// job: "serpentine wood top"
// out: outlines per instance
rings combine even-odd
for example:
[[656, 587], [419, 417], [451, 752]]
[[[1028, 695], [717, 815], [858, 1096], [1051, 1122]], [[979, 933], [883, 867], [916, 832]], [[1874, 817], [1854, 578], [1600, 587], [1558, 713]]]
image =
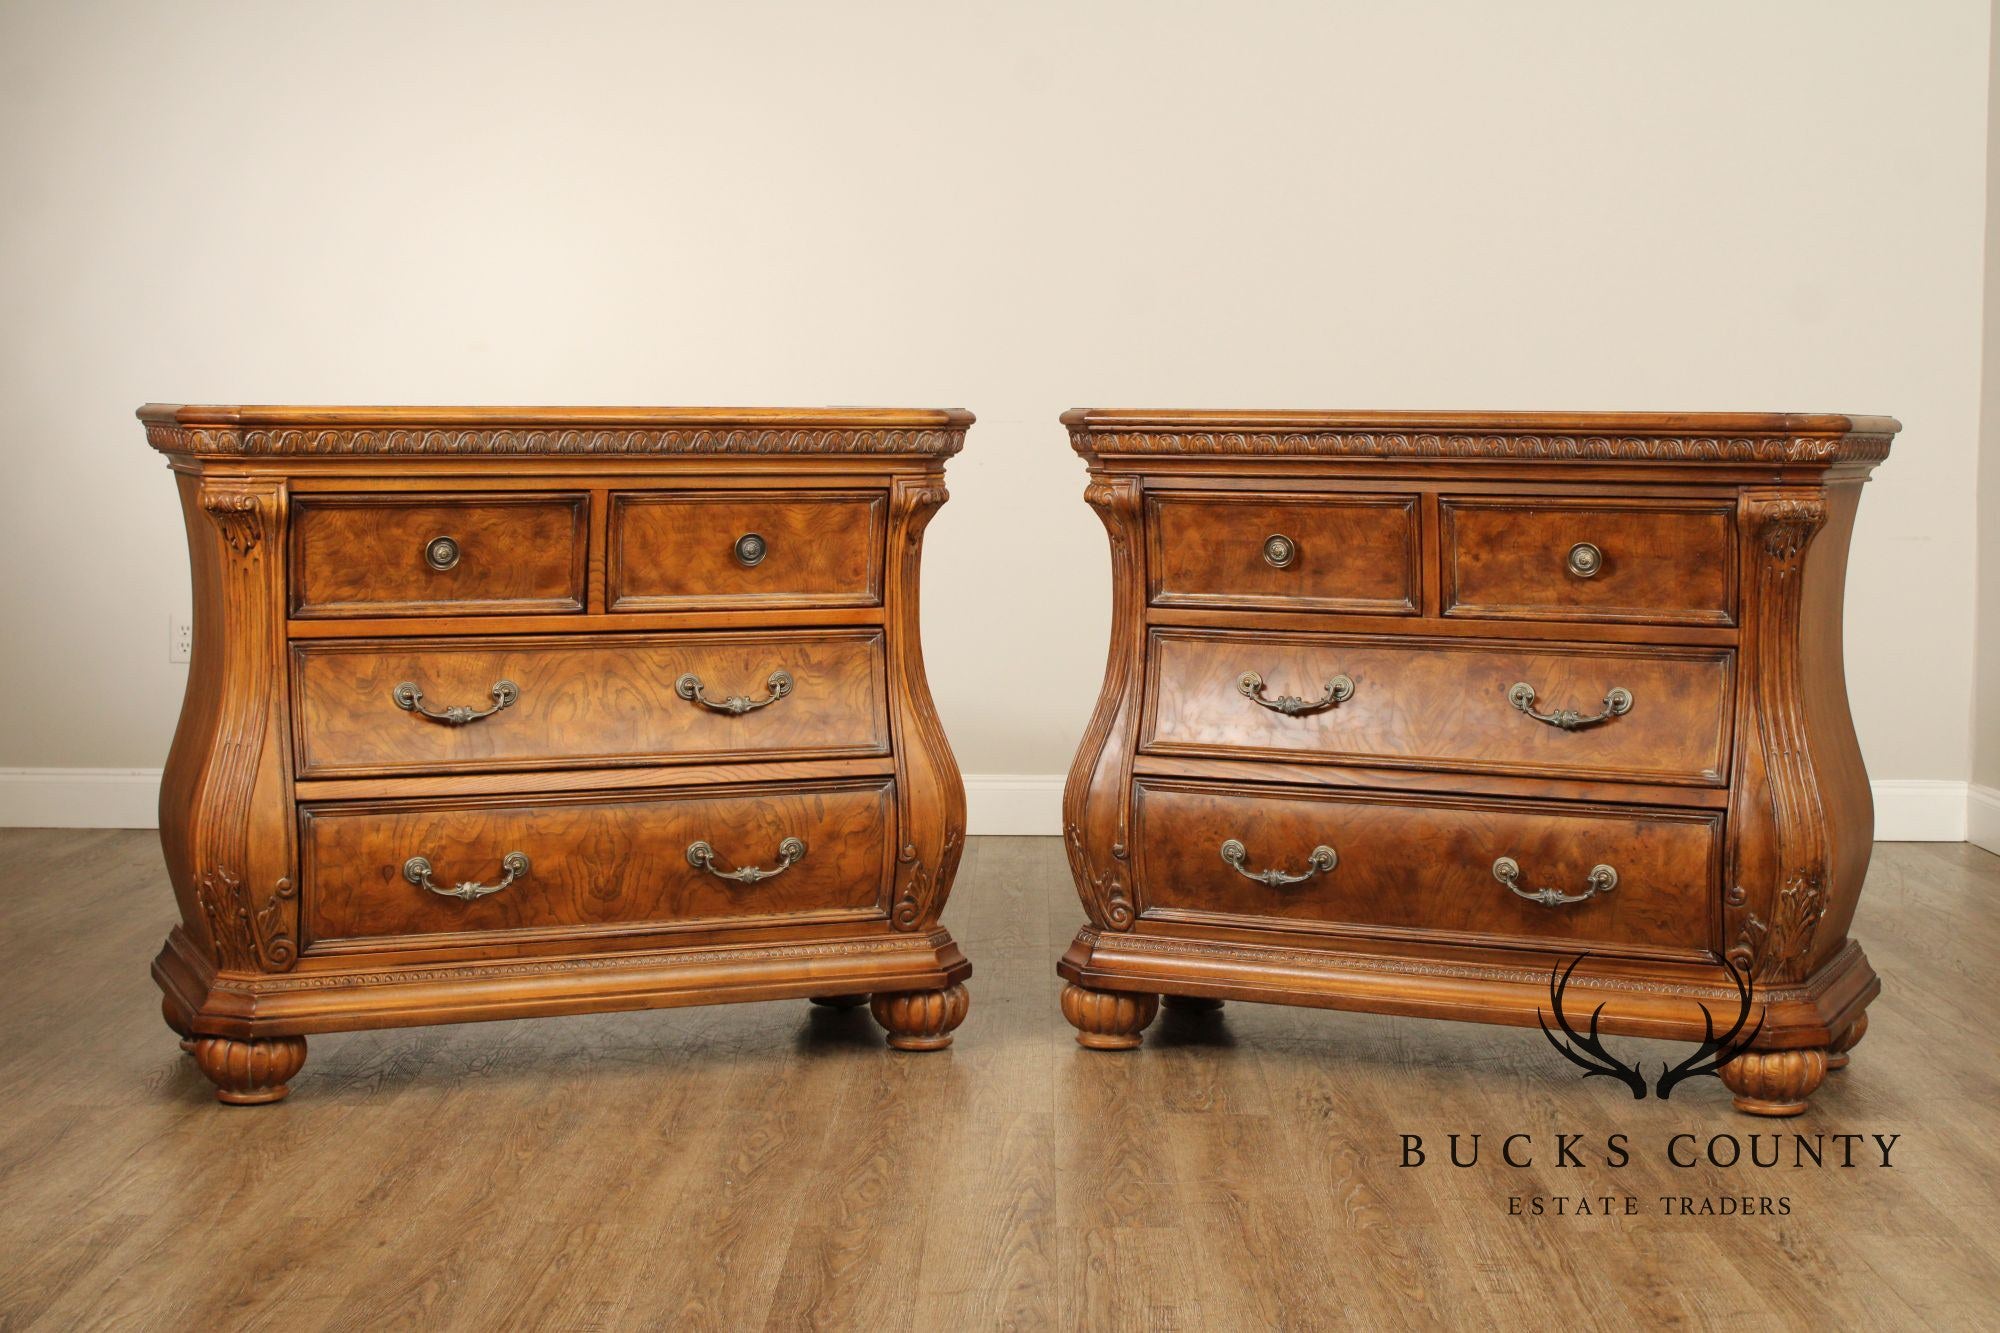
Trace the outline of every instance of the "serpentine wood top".
[[1212, 455], [1748, 463], [1873, 463], [1885, 459], [1901, 423], [1892, 417], [1825, 414], [1737, 413], [1308, 411], [1171, 411], [1075, 409], [1063, 414], [1075, 450], [1089, 459], [1104, 455]]
[[409, 456], [468, 455], [823, 454], [909, 455], [944, 458], [958, 453], [973, 415], [960, 409], [671, 407], [210, 406], [148, 404], [137, 410], [153, 447], [165, 453], [209, 457], [351, 455]]

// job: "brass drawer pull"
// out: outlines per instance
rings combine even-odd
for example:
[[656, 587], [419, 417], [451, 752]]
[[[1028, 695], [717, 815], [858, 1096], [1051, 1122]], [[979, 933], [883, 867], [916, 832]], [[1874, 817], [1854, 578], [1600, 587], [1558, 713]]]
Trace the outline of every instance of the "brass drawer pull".
[[1290, 716], [1297, 716], [1317, 712], [1346, 701], [1354, 695], [1355, 685], [1351, 678], [1344, 674], [1335, 676], [1325, 684], [1323, 696], [1316, 700], [1307, 700], [1299, 696], [1284, 695], [1274, 699], [1263, 698], [1264, 680], [1257, 672], [1247, 672], [1238, 678], [1237, 688], [1245, 697], [1265, 708]]
[[1262, 548], [1263, 557], [1272, 566], [1279, 569], [1288, 568], [1296, 561], [1298, 550], [1296, 542], [1291, 538], [1282, 534], [1272, 534], [1265, 539]]
[[755, 709], [765, 707], [788, 695], [792, 690], [794, 682], [787, 672], [780, 670], [772, 673], [766, 680], [768, 695], [760, 699], [753, 699], [743, 695], [735, 695], [718, 701], [707, 696], [702, 682], [695, 673], [685, 673], [677, 679], [675, 688], [680, 697], [697, 703], [711, 710], [739, 716]]
[[768, 542], [761, 534], [747, 533], [740, 536], [736, 541], [733, 548], [734, 554], [739, 563], [746, 568], [754, 567], [762, 561], [768, 553]]
[[803, 841], [795, 837], [787, 837], [778, 845], [778, 866], [769, 870], [753, 867], [743, 867], [730, 871], [718, 870], [715, 865], [715, 854], [711, 845], [705, 841], [696, 841], [688, 846], [686, 856], [689, 863], [722, 879], [742, 883], [755, 883], [775, 877], [803, 859], [807, 850]]
[[1632, 694], [1622, 687], [1612, 687], [1604, 698], [1601, 712], [1586, 716], [1573, 709], [1560, 709], [1549, 713], [1537, 712], [1533, 706], [1536, 696], [1536, 690], [1526, 682], [1513, 684], [1508, 693], [1508, 699], [1514, 707], [1534, 720], [1567, 731], [1572, 731], [1599, 724], [1629, 712], [1634, 702]]
[[1552, 887], [1545, 887], [1530, 891], [1522, 888], [1520, 882], [1521, 868], [1513, 858], [1502, 856], [1492, 864], [1493, 876], [1517, 896], [1550, 908], [1582, 902], [1600, 893], [1609, 893], [1618, 885], [1619, 877], [1614, 867], [1604, 864], [1595, 865], [1588, 874], [1586, 891], [1576, 894], [1566, 894]]
[[432, 568], [439, 571], [450, 570], [458, 564], [461, 556], [461, 547], [456, 539], [447, 535], [438, 535], [427, 542], [423, 551], [424, 560]]
[[1580, 578], [1592, 578], [1602, 569], [1603, 555], [1600, 549], [1588, 542], [1580, 542], [1571, 547], [1566, 557], [1566, 567], [1571, 574]]
[[1294, 874], [1275, 869], [1253, 872], [1246, 868], [1247, 850], [1242, 842], [1231, 838], [1221, 845], [1220, 852], [1223, 861], [1245, 877], [1273, 888], [1305, 881], [1316, 875], [1331, 871], [1337, 865], [1337, 853], [1330, 847], [1323, 845], [1314, 848], [1308, 858], [1308, 870]]
[[404, 864], [402, 872], [406, 880], [435, 894], [459, 899], [468, 902], [500, 892], [530, 873], [530, 861], [524, 854], [517, 851], [508, 853], [500, 860], [504, 875], [497, 883], [490, 885], [469, 881], [446, 887], [432, 881], [433, 865], [426, 857], [411, 856]]
[[413, 682], [404, 681], [392, 690], [392, 698], [399, 708], [446, 726], [463, 726], [492, 716], [517, 702], [520, 692], [517, 684], [503, 679], [493, 684], [490, 691], [494, 704], [480, 712], [467, 705], [450, 706], [441, 711], [433, 711], [424, 706], [422, 690]]

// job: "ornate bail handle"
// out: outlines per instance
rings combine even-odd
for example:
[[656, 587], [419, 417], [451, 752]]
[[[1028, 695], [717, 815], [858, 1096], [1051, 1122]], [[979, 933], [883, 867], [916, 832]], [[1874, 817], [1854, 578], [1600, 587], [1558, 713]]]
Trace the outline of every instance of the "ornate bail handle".
[[488, 885], [471, 881], [461, 882], [449, 888], [432, 881], [433, 864], [424, 856], [411, 856], [403, 865], [402, 873], [406, 880], [433, 893], [468, 902], [500, 892], [530, 873], [530, 860], [523, 854], [517, 851], [508, 853], [500, 860], [504, 875], [496, 884]]
[[1629, 712], [1634, 702], [1632, 694], [1622, 687], [1612, 687], [1604, 698], [1601, 712], [1586, 716], [1573, 709], [1562, 709], [1547, 713], [1538, 712], [1533, 707], [1537, 691], [1530, 685], [1522, 681], [1513, 685], [1508, 692], [1508, 699], [1513, 706], [1534, 720], [1569, 732], [1596, 725]]
[[679, 677], [675, 686], [676, 692], [682, 697], [714, 711], [739, 716], [755, 709], [765, 707], [788, 695], [793, 688], [793, 679], [786, 671], [780, 670], [772, 673], [766, 680], [768, 695], [760, 699], [753, 699], [743, 695], [735, 695], [718, 701], [707, 696], [702, 682], [696, 674], [690, 672]]
[[1316, 700], [1308, 700], [1299, 696], [1285, 695], [1274, 699], [1263, 697], [1264, 682], [1262, 676], [1253, 671], [1242, 674], [1237, 681], [1237, 688], [1245, 697], [1264, 708], [1290, 716], [1298, 716], [1317, 712], [1346, 701], [1354, 695], [1355, 685], [1351, 678], [1344, 674], [1338, 675], [1325, 683], [1323, 696]]
[[1246, 868], [1247, 851], [1242, 841], [1231, 839], [1221, 844], [1220, 853], [1223, 861], [1245, 877], [1272, 888], [1303, 882], [1316, 875], [1331, 871], [1337, 865], [1337, 855], [1333, 848], [1323, 845], [1315, 847], [1310, 854], [1308, 868], [1303, 872], [1294, 874], [1275, 869], [1254, 872]]
[[1492, 865], [1493, 876], [1517, 896], [1549, 908], [1583, 902], [1600, 893], [1610, 893], [1617, 885], [1620, 877], [1614, 867], [1604, 864], [1595, 865], [1588, 874], [1586, 891], [1576, 894], [1566, 894], [1549, 886], [1530, 891], [1522, 888], [1520, 883], [1521, 867], [1512, 857], [1501, 856]]
[[803, 859], [806, 853], [806, 845], [798, 837], [787, 837], [780, 843], [777, 851], [778, 863], [775, 868], [769, 870], [753, 867], [742, 867], [728, 872], [716, 868], [714, 849], [707, 841], [697, 841], [690, 844], [686, 852], [687, 862], [699, 869], [705, 870], [719, 878], [737, 883], [755, 883], [775, 877]]
[[519, 699], [520, 689], [515, 683], [503, 679], [493, 684], [490, 693], [495, 702], [492, 706], [480, 711], [465, 705], [450, 706], [441, 711], [432, 711], [424, 706], [423, 692], [415, 683], [406, 681], [397, 685], [392, 692], [392, 698], [398, 707], [443, 725], [461, 726], [487, 718], [513, 705]]

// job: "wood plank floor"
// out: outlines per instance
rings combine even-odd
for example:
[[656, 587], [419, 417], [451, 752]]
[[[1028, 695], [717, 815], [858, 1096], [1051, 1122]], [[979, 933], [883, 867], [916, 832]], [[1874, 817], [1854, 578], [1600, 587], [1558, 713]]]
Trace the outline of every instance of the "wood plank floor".
[[[1802, 1120], [1764, 1123], [1733, 1115], [1714, 1079], [1638, 1103], [1609, 1080], [1581, 1081], [1536, 1032], [1234, 1004], [1220, 1018], [1163, 1017], [1139, 1055], [1081, 1052], [1057, 1011], [1053, 961], [1080, 918], [1056, 839], [973, 839], [947, 918], [975, 965], [971, 1017], [948, 1055], [889, 1053], [866, 1015], [770, 1004], [317, 1037], [288, 1103], [223, 1109], [161, 1023], [146, 966], [172, 914], [151, 833], [0, 831], [0, 1328], [853, 1328], [857, 1329], [1651, 1326], [1826, 1327], [1994, 1326], [2000, 1271], [2000, 859], [1963, 845], [1880, 846], [1855, 928], [1886, 982], [1868, 1037]], [[1890, 1170], [1864, 1139], [1852, 1167], [1672, 1167], [1662, 1155], [1672, 1135], [1897, 1134]], [[1510, 1217], [1511, 1195], [1636, 1197], [1637, 1216]], [[1784, 1216], [1664, 1216], [1661, 1196], [1782, 1198]], [[1533, 1134], [1533, 1167], [1509, 1170], [1498, 1153], [1509, 1133]], [[1448, 1133], [1482, 1135], [1477, 1167], [1448, 1165]], [[1557, 1166], [1556, 1134], [1578, 1134], [1581, 1167]], [[1402, 1134], [1423, 1135], [1427, 1165], [1401, 1167]], [[1606, 1166], [1605, 1139], [1627, 1134], [1630, 1164]]]

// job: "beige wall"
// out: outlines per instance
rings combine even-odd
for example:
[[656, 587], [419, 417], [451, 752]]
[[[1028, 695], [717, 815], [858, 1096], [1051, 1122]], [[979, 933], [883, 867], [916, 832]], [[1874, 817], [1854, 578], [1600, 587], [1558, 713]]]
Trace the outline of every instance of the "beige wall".
[[[1982, 413], [1977, 498], [1978, 553], [1976, 669], [1973, 782], [1988, 791], [1973, 793], [1972, 837], [1992, 850], [2000, 851], [2000, 80], [1989, 77], [1985, 297]], [[1990, 69], [2000, 70], [2000, 20], [1990, 28]], [[1993, 10], [2000, 17], [2000, 2]]]
[[962, 404], [981, 414], [931, 538], [925, 604], [933, 680], [964, 767], [979, 774], [1062, 770], [1098, 686], [1107, 624], [1107, 556], [1055, 415], [1070, 405], [1808, 409], [1895, 412], [1908, 429], [1862, 505], [1850, 595], [1851, 690], [1874, 777], [1964, 779], [1969, 775], [1988, 31], [1986, 2], [1643, 4], [493, 5], [13, 4], [0, 17], [0, 304], [4, 304], [6, 634], [0, 636], [0, 766], [156, 766], [169, 741], [185, 670], [165, 661], [165, 621], [189, 596], [169, 478], [129, 415], [139, 401]]

